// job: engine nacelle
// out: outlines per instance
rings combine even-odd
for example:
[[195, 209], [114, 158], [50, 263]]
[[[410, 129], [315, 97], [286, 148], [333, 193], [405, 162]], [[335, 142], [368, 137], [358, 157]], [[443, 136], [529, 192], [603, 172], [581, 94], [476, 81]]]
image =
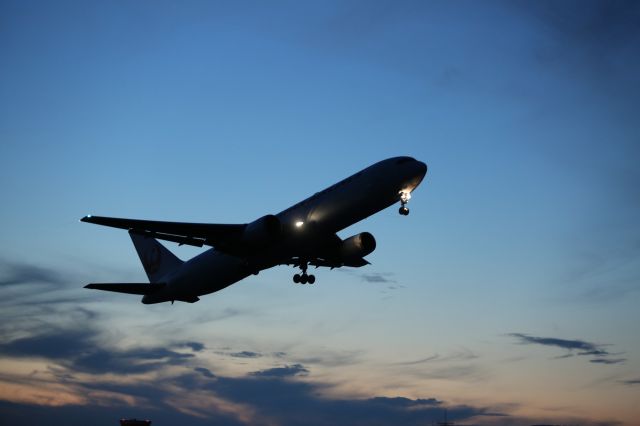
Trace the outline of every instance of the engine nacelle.
[[257, 249], [262, 248], [277, 241], [282, 234], [282, 226], [280, 221], [275, 215], [267, 215], [248, 224], [244, 230], [242, 238], [242, 242], [244, 246], [250, 249]]
[[340, 257], [345, 264], [349, 264], [360, 259], [374, 251], [376, 247], [376, 241], [372, 234], [364, 232], [343, 240], [340, 249]]

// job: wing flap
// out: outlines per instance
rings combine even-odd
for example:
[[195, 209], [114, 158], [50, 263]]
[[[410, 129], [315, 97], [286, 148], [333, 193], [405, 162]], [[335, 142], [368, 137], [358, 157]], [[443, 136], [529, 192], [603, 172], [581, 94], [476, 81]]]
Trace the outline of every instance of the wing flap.
[[163, 283], [96, 283], [86, 284], [85, 288], [122, 293], [142, 295], [152, 294], [160, 290], [167, 285]]

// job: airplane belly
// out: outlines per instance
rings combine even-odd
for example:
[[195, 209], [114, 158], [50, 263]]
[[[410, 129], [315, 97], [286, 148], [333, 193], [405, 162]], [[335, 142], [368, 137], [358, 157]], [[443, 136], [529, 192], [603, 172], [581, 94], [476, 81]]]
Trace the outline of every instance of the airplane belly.
[[225, 288], [234, 283], [250, 275], [249, 271], [244, 260], [234, 256], [230, 256], [215, 250], [211, 249], [195, 257], [184, 264], [177, 274], [170, 278], [167, 292], [177, 299], [195, 297], [215, 292]]

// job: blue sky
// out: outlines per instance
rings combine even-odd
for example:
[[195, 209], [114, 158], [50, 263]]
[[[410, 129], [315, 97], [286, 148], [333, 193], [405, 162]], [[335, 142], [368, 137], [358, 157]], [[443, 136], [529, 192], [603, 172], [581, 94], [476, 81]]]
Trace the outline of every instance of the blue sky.
[[[640, 10], [633, 2], [247, 2], [4, 2], [0, 3], [0, 257], [0, 420], [22, 421], [31, 415], [61, 421], [77, 415], [104, 416], [104, 425], [128, 415], [189, 424], [297, 424], [312, 417], [318, 424], [352, 424], [356, 419], [383, 424], [421, 424], [441, 419], [443, 407], [464, 424], [603, 423], [634, 424], [640, 392], [640, 342], [637, 334], [640, 268], [639, 190]], [[83, 290], [84, 283], [145, 279], [126, 232], [77, 223], [85, 213], [149, 219], [228, 223], [245, 222], [280, 210], [379, 160], [409, 154], [429, 164], [429, 175], [415, 193], [406, 219], [390, 208], [340, 233], [342, 237], [369, 230], [379, 241], [368, 268], [318, 272], [316, 286], [293, 286], [290, 267], [273, 268], [193, 304], [144, 306], [135, 298]], [[182, 259], [199, 251], [167, 244]]]

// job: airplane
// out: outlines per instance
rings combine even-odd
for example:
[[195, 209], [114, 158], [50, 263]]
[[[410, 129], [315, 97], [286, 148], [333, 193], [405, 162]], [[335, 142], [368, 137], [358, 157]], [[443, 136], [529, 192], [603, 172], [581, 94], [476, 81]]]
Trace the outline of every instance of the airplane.
[[[197, 302], [201, 296], [221, 290], [251, 275], [278, 265], [288, 265], [301, 270], [292, 277], [295, 284], [315, 284], [315, 275], [306, 273], [309, 266], [335, 268], [344, 267], [362, 267], [370, 263], [363, 258], [376, 249], [376, 241], [372, 234], [363, 232], [342, 240], [336, 233], [400, 201], [399, 213], [404, 216], [409, 214], [408, 203], [415, 188], [421, 183], [427, 172], [427, 165], [411, 157], [401, 156], [380, 161], [292, 206], [277, 214], [268, 214], [252, 222], [243, 224], [219, 224], [152, 221], [87, 215], [80, 221], [128, 230], [137, 253], [148, 277], [149, 283], [89, 283], [84, 288], [140, 295], [144, 304], [180, 301], [191, 303]], [[213, 247], [186, 261], [182, 261], [157, 240], [202, 247]]]

